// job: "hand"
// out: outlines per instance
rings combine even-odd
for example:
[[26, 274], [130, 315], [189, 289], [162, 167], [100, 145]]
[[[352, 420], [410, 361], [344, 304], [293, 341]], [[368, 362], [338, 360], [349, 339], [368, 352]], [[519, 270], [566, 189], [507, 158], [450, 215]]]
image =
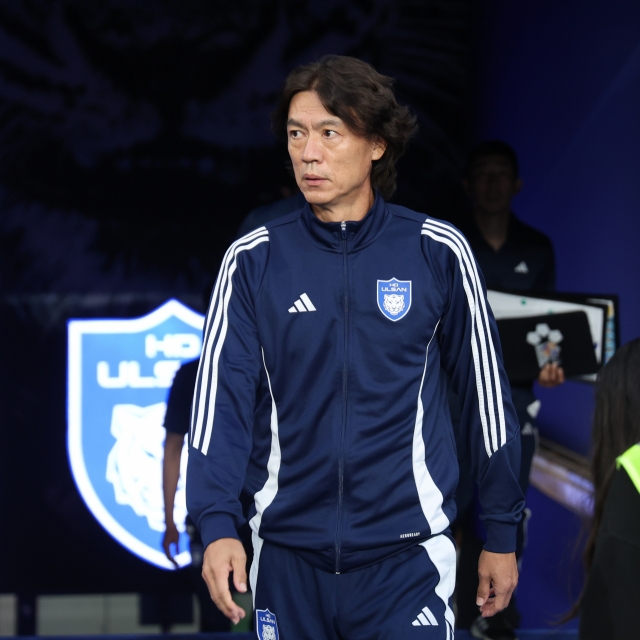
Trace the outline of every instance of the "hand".
[[540, 371], [538, 378], [538, 383], [543, 387], [552, 388], [565, 382], [565, 377], [563, 368], [558, 366], [556, 363], [547, 363]]
[[177, 569], [178, 565], [171, 552], [171, 544], [175, 544], [176, 554], [178, 553], [179, 537], [180, 535], [173, 521], [167, 523], [162, 542], [163, 548], [167, 557], [174, 565]]
[[515, 553], [494, 553], [483, 550], [480, 555], [478, 567], [479, 583], [476, 602], [480, 609], [482, 617], [489, 617], [504, 609], [508, 604], [518, 581], [518, 574]]
[[233, 571], [233, 582], [237, 591], [243, 593], [247, 591], [246, 580], [246, 555], [240, 541], [234, 538], [223, 538], [217, 540], [206, 547], [203, 559], [203, 565], [202, 576], [208, 588], [213, 601], [221, 612], [235, 624], [245, 617], [245, 611], [233, 602], [229, 586], [229, 574]]

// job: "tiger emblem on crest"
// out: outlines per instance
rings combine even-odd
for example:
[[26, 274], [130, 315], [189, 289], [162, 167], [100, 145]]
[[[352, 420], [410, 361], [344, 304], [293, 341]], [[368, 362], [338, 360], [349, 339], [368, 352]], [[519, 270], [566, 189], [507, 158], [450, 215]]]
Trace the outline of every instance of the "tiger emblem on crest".
[[405, 305], [404, 299], [404, 295], [392, 294], [384, 294], [384, 307], [391, 315], [396, 316], [404, 309]]

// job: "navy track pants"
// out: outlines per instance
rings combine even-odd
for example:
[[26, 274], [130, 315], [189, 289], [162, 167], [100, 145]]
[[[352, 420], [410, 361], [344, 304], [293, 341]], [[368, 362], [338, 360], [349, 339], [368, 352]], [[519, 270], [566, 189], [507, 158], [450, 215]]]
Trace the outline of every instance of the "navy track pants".
[[456, 558], [454, 543], [447, 535], [438, 535], [385, 560], [359, 570], [340, 574], [329, 573], [315, 568], [291, 550], [264, 541], [253, 534], [254, 560], [251, 567], [250, 579], [254, 600], [256, 635], [261, 640], [387, 640], [424, 639], [453, 640], [454, 616], [451, 607], [451, 597], [455, 586]]

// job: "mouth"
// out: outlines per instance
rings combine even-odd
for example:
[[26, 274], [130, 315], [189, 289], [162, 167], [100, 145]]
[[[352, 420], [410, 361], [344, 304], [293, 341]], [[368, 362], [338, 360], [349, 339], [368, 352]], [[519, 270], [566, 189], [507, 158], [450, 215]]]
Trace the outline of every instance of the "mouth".
[[327, 182], [326, 178], [313, 174], [305, 174], [303, 177], [303, 181], [309, 186], [313, 187], [315, 186], [319, 186]]

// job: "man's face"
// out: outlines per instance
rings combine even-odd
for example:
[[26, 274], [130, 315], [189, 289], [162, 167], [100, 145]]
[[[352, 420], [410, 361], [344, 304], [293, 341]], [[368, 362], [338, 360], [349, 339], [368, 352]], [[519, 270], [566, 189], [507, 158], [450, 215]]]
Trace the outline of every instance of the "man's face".
[[465, 188], [476, 210], [481, 213], [493, 214], [508, 212], [511, 207], [511, 200], [521, 189], [522, 181], [515, 176], [512, 165], [506, 158], [497, 155], [481, 158], [473, 165], [469, 179], [464, 181]]
[[331, 207], [355, 204], [365, 193], [368, 198], [371, 191], [370, 175], [373, 161], [382, 157], [385, 147], [384, 143], [369, 140], [350, 131], [341, 119], [326, 110], [315, 92], [305, 91], [295, 95], [290, 103], [287, 127], [288, 147], [297, 183], [309, 204]]

